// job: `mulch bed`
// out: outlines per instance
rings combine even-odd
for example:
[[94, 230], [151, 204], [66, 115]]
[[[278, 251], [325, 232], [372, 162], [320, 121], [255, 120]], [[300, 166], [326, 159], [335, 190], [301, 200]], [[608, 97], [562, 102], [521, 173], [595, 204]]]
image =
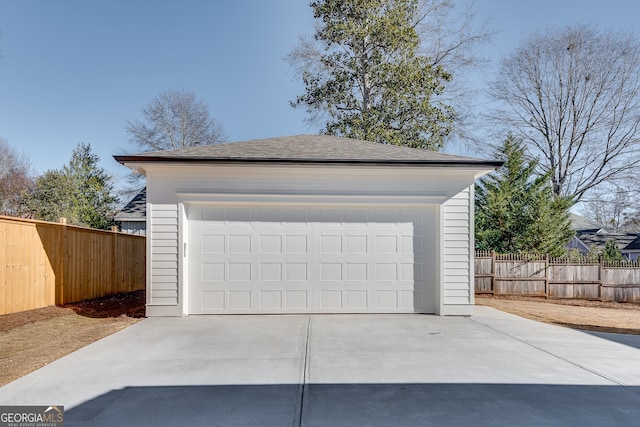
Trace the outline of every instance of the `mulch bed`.
[[124, 315], [133, 318], [143, 318], [145, 313], [145, 290], [126, 293], [122, 293], [100, 298], [67, 304], [63, 306], [53, 306], [4, 315], [0, 317], [0, 332], [5, 332], [30, 323], [45, 321], [58, 317], [69, 315], [74, 313], [85, 317], [98, 318], [116, 318]]

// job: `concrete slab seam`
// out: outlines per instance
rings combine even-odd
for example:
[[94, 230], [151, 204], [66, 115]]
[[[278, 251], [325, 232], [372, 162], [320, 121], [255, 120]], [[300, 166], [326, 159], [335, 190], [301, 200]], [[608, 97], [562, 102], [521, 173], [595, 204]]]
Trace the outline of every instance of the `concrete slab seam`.
[[602, 378], [612, 382], [620, 386], [626, 387], [630, 385], [615, 379], [593, 369], [576, 362], [533, 344], [527, 341], [483, 323], [471, 318], [468, 318], [470, 321], [513, 339], [547, 354], [564, 361], [577, 367], [592, 373]]
[[293, 426], [297, 427], [301, 427], [303, 423], [303, 416], [305, 396], [305, 392], [308, 386], [310, 364], [309, 361], [310, 339], [311, 331], [311, 316], [307, 316], [307, 328], [303, 361], [302, 374], [302, 384], [300, 384], [298, 388], [299, 392], [298, 391], [299, 398], [296, 407]]

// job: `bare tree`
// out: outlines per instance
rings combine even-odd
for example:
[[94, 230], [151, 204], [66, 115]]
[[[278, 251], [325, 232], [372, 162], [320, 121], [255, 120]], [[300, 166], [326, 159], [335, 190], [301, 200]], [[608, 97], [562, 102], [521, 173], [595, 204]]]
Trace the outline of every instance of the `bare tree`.
[[503, 60], [498, 76], [490, 90], [491, 95], [506, 105], [493, 116], [522, 137], [528, 146], [530, 155], [540, 159], [541, 173], [551, 172], [554, 194], [574, 197], [574, 201], [579, 201], [592, 189], [630, 178], [636, 173], [640, 147], [638, 143], [640, 119], [640, 41], [632, 33], [611, 31], [603, 32], [586, 25], [577, 25], [555, 30], [537, 32], [525, 39], [515, 51]]
[[142, 110], [143, 120], [132, 120], [127, 122], [125, 130], [129, 133], [131, 142], [146, 150], [173, 150], [195, 146], [212, 144], [225, 141], [226, 137], [222, 125], [211, 117], [206, 102], [196, 98], [194, 93], [187, 91], [172, 91], [161, 92]]
[[582, 205], [585, 216], [595, 222], [604, 226], [611, 231], [619, 232], [626, 231], [627, 221], [633, 216], [636, 204], [634, 200], [630, 199], [627, 192], [623, 189], [619, 189], [612, 191], [603, 192], [596, 189], [587, 197], [583, 201]]
[[421, 40], [421, 52], [432, 60], [434, 66], [440, 65], [453, 74], [453, 78], [448, 83], [446, 89], [437, 99], [452, 106], [457, 113], [450, 139], [468, 143], [476, 141], [475, 128], [476, 110], [475, 97], [480, 93], [480, 89], [474, 89], [468, 79], [483, 69], [489, 60], [478, 53], [478, 49], [491, 41], [496, 32], [491, 27], [489, 21], [478, 22], [475, 3], [467, 2], [462, 6], [450, 0], [421, 0], [420, 5], [421, 15], [416, 27]]
[[19, 215], [22, 197], [31, 189], [34, 183], [29, 160], [23, 155], [21, 155], [14, 149], [5, 140], [0, 138], [0, 214], [4, 215], [17, 216]]

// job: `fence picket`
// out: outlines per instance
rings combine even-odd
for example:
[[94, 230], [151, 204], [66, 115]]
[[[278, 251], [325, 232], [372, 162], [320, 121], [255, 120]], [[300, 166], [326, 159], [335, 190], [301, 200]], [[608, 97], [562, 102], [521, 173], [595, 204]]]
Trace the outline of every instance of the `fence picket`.
[[[592, 257], [552, 257], [542, 254], [496, 254], [492, 256], [488, 251], [476, 251], [476, 275], [475, 288], [477, 294], [533, 296], [553, 298], [567, 298], [640, 303], [640, 263], [627, 261], [605, 261]], [[487, 290], [486, 278], [490, 276], [495, 285]], [[485, 272], [491, 271], [490, 275]]]

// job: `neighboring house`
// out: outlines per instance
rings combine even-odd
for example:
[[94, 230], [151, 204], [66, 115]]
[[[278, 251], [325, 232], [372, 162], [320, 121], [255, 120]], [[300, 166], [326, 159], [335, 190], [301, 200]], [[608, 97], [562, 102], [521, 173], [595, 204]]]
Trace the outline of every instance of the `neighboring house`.
[[601, 225], [597, 224], [582, 216], [574, 214], [570, 214], [571, 218], [572, 226], [576, 233], [574, 237], [568, 244], [568, 249], [578, 249], [584, 255], [595, 249], [603, 249], [607, 241], [615, 241], [621, 249], [626, 248], [639, 235], [636, 233], [623, 233], [611, 232]]
[[474, 180], [498, 168], [503, 162], [449, 155], [429, 151], [321, 135], [294, 136], [194, 147], [181, 150], [114, 156], [117, 161], [147, 176], [147, 316], [179, 316], [193, 314], [289, 313], [436, 313], [442, 315], [468, 315], [473, 312], [474, 298]]
[[621, 249], [623, 255], [627, 258], [632, 261], [637, 261], [640, 254], [640, 235], [634, 239], [634, 240]]
[[130, 234], [145, 236], [146, 234], [146, 188], [143, 188], [132, 200], [115, 215], [114, 221], [118, 223], [122, 232]]

